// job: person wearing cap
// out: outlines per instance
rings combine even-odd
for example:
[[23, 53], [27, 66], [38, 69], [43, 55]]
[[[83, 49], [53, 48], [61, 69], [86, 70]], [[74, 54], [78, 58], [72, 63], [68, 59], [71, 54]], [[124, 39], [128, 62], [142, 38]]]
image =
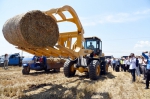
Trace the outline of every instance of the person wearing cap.
[[149, 55], [144, 54], [147, 53], [148, 53], [148, 51], [144, 51], [146, 52], [142, 52], [142, 55], [147, 59], [146, 72], [145, 74], [146, 78], [146, 85], [145, 89], [149, 89], [149, 85], [150, 77], [150, 51], [149, 54]]
[[4, 69], [8, 69], [8, 63], [9, 59], [8, 58], [8, 54], [5, 54], [4, 57]]
[[132, 82], [135, 82], [135, 76], [136, 64], [136, 59], [134, 55], [134, 53], [131, 53], [129, 56], [129, 60], [130, 64], [129, 68], [132, 76]]

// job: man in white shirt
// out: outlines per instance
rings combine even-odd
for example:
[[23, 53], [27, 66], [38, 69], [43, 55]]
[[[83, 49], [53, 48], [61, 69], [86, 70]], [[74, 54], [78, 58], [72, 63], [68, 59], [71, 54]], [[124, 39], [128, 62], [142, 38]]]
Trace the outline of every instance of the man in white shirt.
[[136, 63], [136, 59], [134, 55], [134, 53], [131, 53], [129, 58], [131, 59], [129, 59], [130, 63], [130, 67], [129, 67], [132, 77], [132, 82], [135, 82], [135, 75]]
[[8, 63], [9, 59], [8, 58], [8, 54], [5, 54], [4, 59], [4, 69], [8, 69]]

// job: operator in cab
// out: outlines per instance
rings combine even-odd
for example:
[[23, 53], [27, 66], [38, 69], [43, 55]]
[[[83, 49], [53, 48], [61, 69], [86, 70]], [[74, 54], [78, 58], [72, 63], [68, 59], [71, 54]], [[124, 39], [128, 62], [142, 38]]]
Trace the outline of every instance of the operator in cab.
[[90, 44], [88, 47], [88, 49], [94, 50], [94, 47], [91, 41]]

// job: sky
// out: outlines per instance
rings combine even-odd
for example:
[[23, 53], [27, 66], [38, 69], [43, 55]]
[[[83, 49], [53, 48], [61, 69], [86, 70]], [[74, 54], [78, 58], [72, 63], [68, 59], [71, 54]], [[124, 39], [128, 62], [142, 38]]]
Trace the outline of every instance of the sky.
[[[66, 5], [73, 7], [76, 12], [77, 13], [82, 24], [85, 32], [83, 37], [95, 36], [100, 37], [103, 43], [102, 48], [103, 53], [106, 55], [112, 55], [115, 57], [119, 57], [128, 55], [131, 53], [135, 53], [135, 55], [141, 55], [142, 50], [143, 51], [150, 51], [150, 0], [0, 0], [0, 34], [0, 55], [7, 53], [11, 54], [12, 53], [22, 53], [22, 51], [15, 48], [15, 46], [7, 42], [3, 35], [2, 30], [4, 24], [8, 19], [13, 17], [16, 15], [20, 14], [25, 13], [32, 10], [39, 10], [44, 11], [48, 10], [52, 8], [58, 8], [63, 6]], [[62, 31], [66, 31], [69, 26], [69, 31], [74, 31], [75, 27], [74, 26], [69, 24], [69, 25], [65, 24], [67, 25], [59, 25], [60, 29], [60, 33]], [[30, 56], [30, 54], [23, 52], [24, 57], [25, 56]]]

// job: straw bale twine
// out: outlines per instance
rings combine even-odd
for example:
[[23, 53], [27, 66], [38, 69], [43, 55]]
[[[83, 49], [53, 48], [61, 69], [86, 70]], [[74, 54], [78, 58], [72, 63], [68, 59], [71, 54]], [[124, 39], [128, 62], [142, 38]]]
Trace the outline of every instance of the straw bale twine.
[[16, 46], [30, 48], [46, 47], [50, 46], [51, 47], [55, 45], [56, 44], [59, 37], [59, 30], [57, 24], [53, 18], [45, 14], [38, 10], [32, 10], [34, 11], [30, 11], [24, 14], [21, 14], [9, 19], [9, 20], [6, 21], [3, 27], [3, 34], [6, 40], [10, 43]]

